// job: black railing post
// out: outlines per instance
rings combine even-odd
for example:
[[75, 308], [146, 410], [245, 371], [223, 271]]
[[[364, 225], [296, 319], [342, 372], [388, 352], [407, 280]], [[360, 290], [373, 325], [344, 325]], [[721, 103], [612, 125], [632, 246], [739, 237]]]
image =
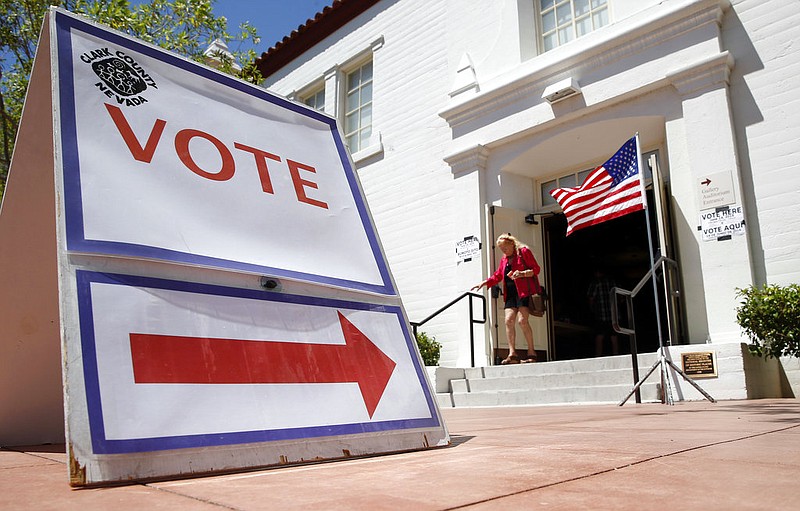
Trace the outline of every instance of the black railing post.
[[[459, 296], [423, 320], [418, 322], [410, 322], [416, 343], [417, 328], [421, 326], [461, 300], [465, 297], [469, 297], [469, 316], [470, 338], [471, 360], [471, 367], [475, 367], [474, 342], [474, 324], [482, 324], [486, 323], [486, 299], [483, 295], [468, 291]], [[480, 320], [474, 318], [473, 302], [472, 297], [480, 298], [481, 302], [482, 316]]]
[[470, 339], [471, 361], [471, 367], [475, 367], [474, 334], [474, 325], [473, 303], [471, 295], [469, 301], [469, 312], [470, 334]]

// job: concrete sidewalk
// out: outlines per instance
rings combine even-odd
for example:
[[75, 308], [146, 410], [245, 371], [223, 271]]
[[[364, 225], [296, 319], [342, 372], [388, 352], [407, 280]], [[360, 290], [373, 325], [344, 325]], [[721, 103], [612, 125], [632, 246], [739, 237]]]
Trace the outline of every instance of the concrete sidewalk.
[[0, 510], [242, 510], [384, 510], [411, 509], [415, 511], [454, 509], [482, 510], [523, 509], [575, 510], [580, 509], [625, 510], [800, 510], [800, 401], [791, 398], [774, 400], [681, 402], [673, 406], [659, 404], [593, 405], [580, 406], [449, 409], [442, 411], [453, 441], [452, 446], [432, 450], [175, 481], [73, 491], [69, 488], [63, 446], [0, 451]]

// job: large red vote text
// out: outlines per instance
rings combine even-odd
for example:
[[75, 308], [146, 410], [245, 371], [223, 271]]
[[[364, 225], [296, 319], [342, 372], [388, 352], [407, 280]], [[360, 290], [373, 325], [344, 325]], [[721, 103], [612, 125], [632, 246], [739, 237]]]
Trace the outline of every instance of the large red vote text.
[[[176, 132], [174, 146], [178, 157], [185, 167], [200, 177], [215, 181], [228, 181], [234, 176], [236, 169], [233, 153], [222, 141], [210, 134], [200, 130], [187, 128]], [[157, 118], [144, 145], [134, 133], [123, 112], [119, 107], [109, 104], [105, 104], [107, 110], [134, 159], [141, 162], [151, 163], [167, 122]], [[303, 178], [300, 172], [317, 173], [314, 167], [286, 158], [286, 164], [294, 189], [298, 201], [328, 210], [328, 203], [307, 196], [306, 189], [318, 189], [317, 183]], [[283, 161], [281, 157], [265, 150], [234, 142], [234, 149], [252, 154], [263, 192], [270, 194], [274, 193], [268, 162], [279, 163]], [[220, 168], [215, 171], [204, 169], [192, 156], [189, 143], [196, 138], [203, 139], [211, 143], [218, 152], [222, 162]]]

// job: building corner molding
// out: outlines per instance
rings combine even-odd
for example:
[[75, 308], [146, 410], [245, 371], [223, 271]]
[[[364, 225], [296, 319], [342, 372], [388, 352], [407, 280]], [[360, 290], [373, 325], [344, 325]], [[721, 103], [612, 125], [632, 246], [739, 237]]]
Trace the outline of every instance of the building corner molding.
[[452, 173], [456, 176], [463, 173], [476, 170], [481, 171], [485, 171], [490, 151], [484, 146], [479, 144], [467, 149], [445, 157], [444, 161], [450, 165]]
[[690, 96], [699, 94], [705, 91], [727, 86], [729, 82], [730, 73], [734, 65], [734, 59], [731, 53], [726, 50], [720, 53], [696, 62], [667, 74], [666, 78], [682, 96]]

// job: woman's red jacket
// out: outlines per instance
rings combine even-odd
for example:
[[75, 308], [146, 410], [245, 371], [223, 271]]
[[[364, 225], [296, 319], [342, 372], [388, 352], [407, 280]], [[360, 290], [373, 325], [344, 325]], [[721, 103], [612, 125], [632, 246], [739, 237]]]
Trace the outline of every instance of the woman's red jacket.
[[512, 269], [522, 271], [532, 269], [535, 276], [519, 278], [515, 281], [519, 297], [524, 298], [541, 292], [541, 288], [537, 277], [540, 272], [540, 268], [531, 250], [526, 247], [521, 247], [512, 256], [508, 257], [504, 255], [500, 262], [498, 269], [486, 281], [487, 289], [502, 282], [503, 284], [503, 298], [506, 299], [506, 295], [505, 276], [504, 271], [508, 261], [510, 261]]

